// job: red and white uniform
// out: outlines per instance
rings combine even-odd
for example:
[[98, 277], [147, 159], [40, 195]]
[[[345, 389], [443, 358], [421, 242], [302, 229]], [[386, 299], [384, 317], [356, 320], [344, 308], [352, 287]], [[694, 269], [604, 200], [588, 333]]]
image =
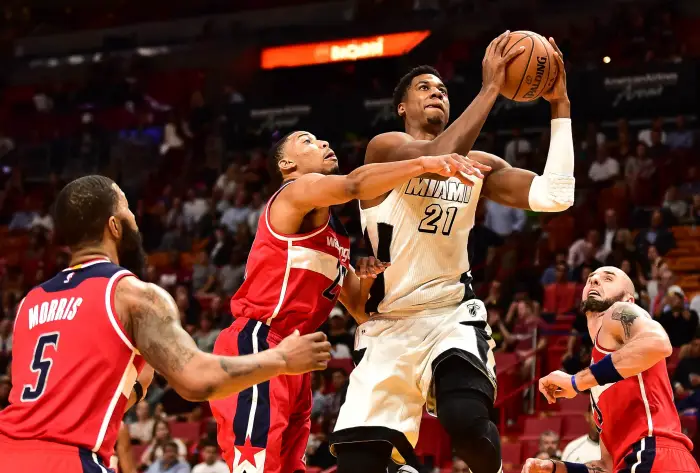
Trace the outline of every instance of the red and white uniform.
[[114, 294], [117, 281], [134, 274], [106, 260], [93, 261], [67, 269], [29, 292], [18, 309], [13, 338], [12, 388], [9, 407], [0, 412], [0, 465], [8, 471], [49, 471], [63, 473], [90, 471], [105, 472], [114, 448], [121, 420], [130, 394], [144, 362], [115, 314]]
[[[338, 298], [349, 264], [349, 238], [344, 228], [330, 210], [327, 224], [307, 234], [285, 235], [274, 231], [269, 221], [269, 208], [281, 189], [270, 200], [260, 218], [257, 232], [246, 267], [246, 279], [231, 301], [231, 313], [236, 319], [232, 325], [221, 333], [215, 345], [214, 353], [225, 355], [244, 355], [258, 352], [275, 346], [285, 337], [297, 329], [303, 334], [317, 330], [327, 319]], [[296, 376], [280, 376], [223, 400], [210, 402], [218, 427], [218, 439], [224, 459], [233, 473], [291, 473], [305, 470], [304, 455], [310, 428], [311, 399], [310, 374]]]
[[[693, 445], [689, 438], [682, 433], [680, 420], [673, 401], [673, 394], [665, 361], [662, 361], [642, 373], [615, 383], [595, 387], [591, 389], [591, 399], [594, 418], [604, 444], [613, 458], [614, 471], [618, 473], [627, 472], [637, 473], [686, 472], [699, 472], [698, 467], [691, 455]], [[592, 353], [591, 363], [597, 362], [614, 351], [600, 346], [596, 338]]]

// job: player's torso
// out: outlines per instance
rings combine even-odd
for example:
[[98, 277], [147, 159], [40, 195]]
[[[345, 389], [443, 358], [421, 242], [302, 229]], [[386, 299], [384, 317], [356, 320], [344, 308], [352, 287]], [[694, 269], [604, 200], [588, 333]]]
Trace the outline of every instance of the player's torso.
[[[593, 387], [590, 392], [594, 418], [604, 444], [611, 454], [616, 464], [621, 461], [635, 443], [647, 436], [657, 436], [679, 441], [691, 449], [691, 442], [682, 432], [678, 415], [673, 402], [673, 395], [665, 361], [661, 361], [648, 370], [636, 376], [611, 384]], [[597, 362], [612, 351], [600, 346], [596, 340], [592, 353], [591, 363]]]
[[285, 336], [297, 329], [302, 333], [314, 332], [325, 321], [337, 301], [349, 264], [349, 237], [344, 227], [331, 210], [327, 224], [307, 234], [283, 235], [274, 231], [269, 222], [269, 203], [260, 218], [257, 233], [247, 262], [245, 281], [233, 297], [231, 303], [231, 310], [234, 317], [243, 317], [267, 322], [276, 333]]
[[135, 381], [144, 363], [134, 348], [114, 312], [113, 294], [116, 281], [132, 274], [105, 260], [98, 260], [63, 272], [29, 292], [18, 310], [13, 337], [12, 388], [9, 407], [0, 413], [0, 434], [18, 440], [43, 440], [82, 448], [95, 452], [106, 462], [113, 451], [121, 418]]
[[482, 181], [477, 179], [472, 187], [464, 185], [455, 178], [440, 180], [424, 178], [413, 178], [399, 188], [393, 190], [381, 204], [368, 209], [361, 209], [361, 218], [364, 235], [376, 258], [392, 264], [374, 283], [367, 306], [368, 311], [382, 313], [407, 311], [411, 312], [450, 306], [474, 297], [471, 287], [471, 278], [467, 247], [469, 233], [474, 224], [476, 208], [481, 190]]

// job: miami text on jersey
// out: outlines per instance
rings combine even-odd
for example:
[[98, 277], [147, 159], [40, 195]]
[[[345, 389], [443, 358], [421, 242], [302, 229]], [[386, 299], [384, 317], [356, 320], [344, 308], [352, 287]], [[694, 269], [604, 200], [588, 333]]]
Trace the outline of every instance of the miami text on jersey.
[[471, 200], [472, 188], [460, 182], [451, 180], [445, 181], [423, 178], [412, 178], [406, 186], [405, 194], [410, 195], [436, 198], [447, 201], [467, 203]]

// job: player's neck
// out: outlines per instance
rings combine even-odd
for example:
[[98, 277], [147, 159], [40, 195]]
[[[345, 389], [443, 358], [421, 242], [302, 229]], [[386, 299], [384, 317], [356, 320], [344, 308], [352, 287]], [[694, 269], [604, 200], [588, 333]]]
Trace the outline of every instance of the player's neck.
[[443, 130], [438, 127], [433, 127], [429, 125], [425, 126], [415, 126], [407, 122], [405, 126], [406, 133], [413, 137], [414, 139], [418, 140], [422, 140], [431, 141], [437, 137]]
[[585, 314], [587, 318], [587, 325], [591, 339], [594, 340], [602, 324], [602, 317], [605, 312], [592, 312], [590, 311]]
[[101, 259], [106, 259], [112, 262], [117, 262], [118, 258], [109, 251], [104, 248], [98, 247], [88, 247], [73, 251], [69, 266], [73, 266], [86, 263], [90, 261]]

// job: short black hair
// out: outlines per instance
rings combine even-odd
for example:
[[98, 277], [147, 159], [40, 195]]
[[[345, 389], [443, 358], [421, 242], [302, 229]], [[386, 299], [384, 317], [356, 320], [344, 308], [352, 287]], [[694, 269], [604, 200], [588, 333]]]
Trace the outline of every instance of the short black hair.
[[442, 78], [437, 70], [431, 66], [427, 65], [421, 65], [412, 69], [401, 78], [394, 90], [393, 95], [393, 100], [394, 112], [398, 114], [398, 105], [405, 100], [404, 99], [413, 79], [418, 76], [426, 74], [432, 74], [442, 81]]
[[163, 447], [163, 451], [165, 451], [166, 448], [171, 448], [175, 450], [177, 452], [179, 452], [179, 447], [177, 443], [171, 440], [165, 443]]
[[282, 174], [279, 168], [279, 161], [283, 158], [284, 154], [283, 152], [284, 146], [289, 138], [296, 131], [291, 131], [286, 134], [272, 145], [268, 153], [269, 158], [270, 162], [270, 167], [274, 170], [281, 176]]
[[66, 185], [57, 196], [54, 211], [54, 216], [56, 236], [59, 243], [75, 249], [85, 245], [94, 244], [101, 242], [105, 226], [117, 207], [118, 197], [113, 187], [114, 181], [106, 177], [98, 175], [89, 175], [75, 180]]

